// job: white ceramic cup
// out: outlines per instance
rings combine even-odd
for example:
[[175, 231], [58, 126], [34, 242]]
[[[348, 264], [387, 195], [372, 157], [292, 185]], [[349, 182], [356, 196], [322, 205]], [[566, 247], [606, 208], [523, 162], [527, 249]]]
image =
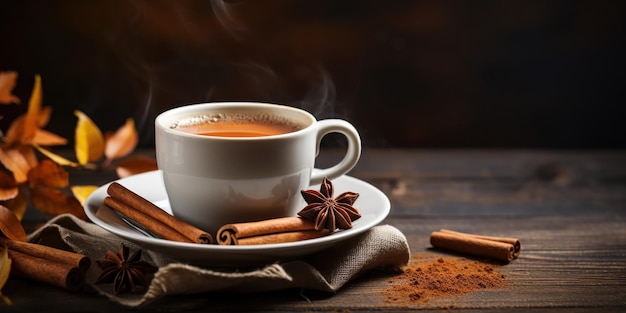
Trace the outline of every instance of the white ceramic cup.
[[[155, 134], [156, 156], [173, 214], [177, 217], [213, 234], [224, 224], [296, 215], [306, 204], [299, 191], [319, 182], [325, 177], [332, 179], [345, 174], [357, 164], [361, 153], [361, 142], [357, 130], [348, 122], [338, 119], [317, 120], [309, 113], [303, 110], [282, 105], [247, 102], [221, 102], [186, 105], [163, 112], [155, 120]], [[256, 137], [223, 137], [192, 134], [179, 131], [175, 126], [181, 122], [193, 121], [215, 114], [244, 114], [252, 116], [273, 116], [301, 125], [301, 129], [280, 135]], [[332, 167], [324, 169], [313, 168], [318, 153], [321, 140], [327, 133], [342, 133], [347, 139], [348, 145], [346, 153], [342, 160]]]

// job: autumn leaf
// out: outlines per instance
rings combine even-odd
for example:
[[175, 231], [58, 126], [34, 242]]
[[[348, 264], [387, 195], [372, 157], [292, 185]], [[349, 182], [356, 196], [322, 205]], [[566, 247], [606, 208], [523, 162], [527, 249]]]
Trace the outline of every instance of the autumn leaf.
[[30, 187], [41, 186], [56, 188], [63, 188], [69, 186], [69, 175], [62, 166], [52, 160], [44, 159], [29, 171], [27, 176]]
[[[41, 128], [45, 126], [49, 120], [52, 111], [50, 107], [40, 108], [35, 119], [35, 128], [31, 137], [27, 137], [25, 134], [27, 126], [26, 120], [29, 114], [28, 112], [19, 116], [13, 120], [6, 133], [5, 139], [6, 145], [11, 146], [22, 144], [23, 145], [27, 145], [34, 142], [37, 143], [41, 141], [43, 145], [57, 145], [66, 143], [66, 139], [43, 130]], [[44, 132], [43, 134], [39, 134], [39, 132]]]
[[8, 258], [8, 248], [5, 246], [0, 246], [0, 300], [9, 306], [11, 303], [10, 299], [2, 294], [2, 289], [6, 283], [10, 275], [11, 263], [11, 259]]
[[28, 242], [27, 236], [24, 229], [19, 220], [13, 212], [4, 206], [0, 205], [0, 230], [4, 236], [10, 239], [18, 241]]
[[35, 83], [32, 90], [27, 112], [25, 118], [24, 123], [24, 127], [22, 132], [21, 141], [23, 143], [30, 143], [34, 137], [36, 132], [39, 127], [39, 114], [41, 109], [42, 99], [42, 95], [41, 78], [38, 74], [35, 77]]
[[66, 139], [55, 134], [42, 129], [37, 129], [33, 138], [31, 142], [33, 144], [37, 144], [45, 146], [62, 145], [68, 144]]
[[71, 190], [74, 196], [81, 204], [84, 207], [86, 200], [98, 187], [99, 186], [89, 185], [87, 186], [73, 186], [72, 185]]
[[15, 86], [18, 75], [18, 73], [14, 71], [9, 71], [5, 72], [0, 72], [0, 103], [8, 104], [13, 103], [20, 104], [20, 99], [16, 96], [12, 94], [12, 91]]
[[4, 172], [0, 172], [0, 201], [3, 201], [15, 198], [19, 191], [19, 189], [15, 181], [12, 177], [8, 175]]
[[57, 189], [43, 187], [31, 188], [30, 198], [31, 204], [36, 208], [45, 213], [52, 215], [58, 215], [67, 213], [72, 214], [82, 219], [87, 220], [87, 217], [83, 209], [83, 207], [77, 199]]
[[79, 164], [52, 152], [52, 151], [46, 149], [38, 145], [34, 144], [33, 147], [37, 149], [40, 152], [51, 160], [55, 162], [60, 165], [65, 166], [78, 167], [81, 165]]
[[83, 113], [77, 110], [75, 114], [78, 118], [78, 120], [75, 132], [75, 150], [77, 159], [80, 164], [85, 164], [96, 161], [101, 158], [104, 152], [104, 139], [101, 131], [89, 117]]
[[26, 181], [28, 171], [38, 163], [38, 161], [31, 146], [18, 146], [14, 148], [0, 148], [0, 161], [4, 166], [7, 169], [13, 173], [14, 178], [17, 183], [21, 183]]
[[13, 212], [20, 221], [22, 220], [26, 211], [27, 207], [27, 201], [26, 197], [25, 192], [23, 192], [24, 188], [20, 188], [19, 192], [14, 198], [1, 202], [0, 204], [4, 206]]
[[116, 167], [116, 171], [117, 175], [121, 178], [145, 172], [157, 170], [158, 169], [157, 164], [155, 160], [144, 156], [131, 156], [119, 162]]
[[134, 120], [130, 118], [127, 119], [125, 124], [121, 127], [114, 133], [106, 138], [105, 153], [106, 156], [109, 160], [123, 157], [131, 153], [135, 148], [138, 142], [138, 134], [135, 128]]
[[20, 188], [12, 177], [8, 175], [4, 172], [0, 172], [0, 204], [11, 210], [17, 216], [18, 220], [21, 220], [26, 210], [26, 202], [23, 193], [20, 193]]

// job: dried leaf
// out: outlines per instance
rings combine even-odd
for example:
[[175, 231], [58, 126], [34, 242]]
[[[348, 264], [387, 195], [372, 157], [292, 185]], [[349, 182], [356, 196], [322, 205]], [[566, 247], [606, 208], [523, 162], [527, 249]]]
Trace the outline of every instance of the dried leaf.
[[12, 94], [12, 91], [15, 86], [18, 75], [18, 73], [14, 71], [9, 71], [5, 72], [0, 72], [0, 103], [7, 104], [13, 103], [20, 104], [20, 99], [16, 96]]
[[27, 200], [24, 192], [21, 192], [25, 189], [20, 188], [17, 196], [11, 199], [5, 201], [0, 204], [3, 205], [14, 213], [20, 222], [23, 218], [27, 208]]
[[38, 75], [35, 76], [35, 81], [29, 102], [28, 110], [26, 114], [24, 122], [24, 126], [20, 142], [25, 143], [30, 143], [34, 137], [36, 131], [39, 127], [39, 114], [41, 107], [42, 100], [42, 96], [41, 77]]
[[0, 187], [0, 201], [4, 201], [9, 200], [14, 198], [18, 195], [19, 191], [19, 188], [17, 187]]
[[21, 183], [26, 181], [28, 171], [38, 163], [32, 147], [28, 146], [19, 146], [14, 148], [0, 148], [0, 161], [8, 170], [12, 172], [14, 178], [17, 183]]
[[35, 120], [35, 124], [36, 126], [32, 137], [28, 138], [25, 134], [26, 117], [28, 116], [28, 113], [19, 116], [13, 120], [7, 131], [5, 136], [5, 140], [8, 145], [24, 144], [25, 145], [31, 144], [37, 135], [37, 132], [41, 130], [38, 129], [46, 125], [50, 117], [51, 113], [51, 107], [43, 107], [39, 112]]
[[28, 182], [31, 187], [42, 186], [56, 188], [63, 188], [69, 186], [69, 175], [62, 166], [51, 160], [45, 159], [40, 162], [28, 172]]
[[31, 204], [36, 208], [45, 213], [52, 215], [58, 215], [68, 213], [72, 214], [82, 219], [87, 220], [87, 217], [83, 209], [83, 207], [77, 199], [72, 196], [66, 194], [59, 190], [51, 188], [40, 187], [31, 189], [30, 198]]
[[145, 172], [157, 170], [158, 169], [157, 164], [155, 160], [144, 156], [132, 156], [121, 161], [117, 164], [116, 171], [117, 175], [121, 178]]
[[8, 248], [5, 246], [0, 246], [0, 299], [6, 304], [10, 305], [11, 303], [10, 299], [2, 294], [2, 289], [6, 283], [10, 275], [11, 263], [11, 259], [8, 258]]
[[3, 201], [15, 198], [19, 194], [19, 189], [15, 181], [12, 177], [8, 175], [4, 172], [0, 172], [0, 201]]
[[35, 144], [34, 143], [33, 147], [53, 161], [63, 166], [79, 167], [81, 165], [77, 163], [69, 160], [42, 147]]
[[138, 142], [138, 134], [135, 128], [134, 120], [129, 117], [124, 125], [117, 130], [114, 134], [107, 138], [106, 143], [105, 150], [105, 154], [108, 159], [114, 159], [123, 157], [131, 153], [135, 148]]
[[7, 145], [21, 144], [21, 140], [24, 127], [25, 114], [17, 117], [12, 121], [9, 127], [6, 132], [5, 137], [5, 141]]
[[64, 138], [52, 133], [42, 129], [37, 129], [34, 136], [32, 140], [32, 144], [37, 144], [45, 146], [62, 145], [67, 144], [67, 140]]
[[101, 158], [104, 152], [104, 139], [101, 131], [89, 117], [80, 111], [75, 111], [75, 115], [78, 117], [78, 121], [75, 132], [75, 150], [78, 162], [83, 165], [92, 162], [96, 161]]
[[72, 185], [71, 190], [73, 194], [81, 204], [84, 207], [86, 200], [98, 187], [99, 186], [88, 185], [90, 186], [73, 186]]
[[37, 126], [40, 128], [44, 128], [42, 127], [46, 126], [50, 119], [52, 111], [52, 108], [49, 106], [45, 106], [40, 108], [37, 117]]
[[28, 240], [25, 231], [16, 215], [10, 210], [4, 206], [0, 205], [0, 230], [4, 236], [8, 238], [16, 241], [20, 241], [27, 242]]

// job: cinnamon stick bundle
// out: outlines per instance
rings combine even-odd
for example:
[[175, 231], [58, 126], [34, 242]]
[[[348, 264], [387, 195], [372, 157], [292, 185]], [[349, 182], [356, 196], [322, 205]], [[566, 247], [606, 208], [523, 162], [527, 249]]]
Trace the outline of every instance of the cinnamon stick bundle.
[[85, 285], [85, 273], [91, 262], [89, 258], [83, 255], [45, 246], [29, 243], [13, 241], [9, 239], [2, 238], [2, 244], [6, 245], [8, 249], [8, 256], [12, 259], [11, 274], [18, 276], [46, 283], [73, 291], [78, 291]]
[[521, 244], [517, 238], [487, 236], [464, 233], [443, 229], [440, 230], [432, 233], [430, 239], [431, 245], [438, 248], [484, 257], [510, 262], [519, 256], [521, 248]]
[[130, 219], [136, 222], [157, 235], [167, 240], [205, 244], [209, 244], [214, 241], [211, 235], [167, 213], [156, 205], [116, 182], [112, 182], [107, 189], [108, 197], [104, 199], [104, 204]]
[[271, 219], [254, 222], [236, 223], [223, 225], [217, 232], [217, 242], [221, 245], [249, 245], [278, 243], [291, 242], [321, 237], [329, 233], [327, 229], [315, 230], [314, 222], [297, 217], [285, 217], [281, 218]]
[[5, 245], [10, 251], [14, 251], [31, 256], [48, 260], [54, 262], [65, 263], [78, 268], [83, 271], [85, 271], [91, 266], [91, 259], [85, 255], [38, 244], [25, 242], [22, 242], [0, 237], [0, 245]]

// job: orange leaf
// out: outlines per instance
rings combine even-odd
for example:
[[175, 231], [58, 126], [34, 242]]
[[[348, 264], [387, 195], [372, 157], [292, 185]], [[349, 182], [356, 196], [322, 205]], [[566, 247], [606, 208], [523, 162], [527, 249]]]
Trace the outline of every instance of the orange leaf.
[[132, 156], [121, 161], [117, 164], [116, 171], [117, 175], [121, 178], [145, 172], [157, 170], [158, 169], [157, 164], [155, 160], [144, 156]]
[[117, 130], [114, 134], [107, 138], [106, 143], [105, 150], [105, 154], [108, 159], [112, 159], [119, 158], [123, 157], [131, 153], [135, 148], [138, 142], [138, 134], [135, 128], [134, 120], [129, 117], [124, 125]]
[[3, 201], [15, 198], [18, 195], [19, 189], [13, 178], [4, 172], [0, 172], [0, 201]]
[[28, 182], [31, 187], [37, 186], [41, 186], [61, 188], [68, 186], [69, 182], [69, 174], [58, 164], [52, 160], [44, 159], [38, 165], [31, 169], [28, 173]]
[[[42, 131], [38, 128], [45, 126], [50, 118], [51, 112], [51, 107], [43, 107], [39, 112], [35, 120], [35, 124], [36, 126], [31, 137], [27, 137], [25, 134], [26, 128], [26, 121], [28, 114], [23, 114], [14, 119], [8, 129], [5, 136], [5, 140], [8, 145], [23, 144], [30, 144], [36, 138], [38, 131]], [[67, 141], [63, 139], [61, 140]]]
[[87, 198], [99, 187], [97, 186], [91, 185], [89, 186], [73, 186], [72, 185], [71, 190], [73, 194], [81, 204], [83, 207], [85, 203]]
[[4, 206], [0, 205], [0, 230], [7, 238], [18, 241], [22, 241], [24, 242], [28, 241], [27, 236], [23, 227], [18, 219], [14, 213], [10, 210]]
[[37, 164], [37, 159], [31, 146], [19, 146], [18, 147], [5, 149], [6, 148], [0, 148], [0, 161], [7, 169], [13, 173], [14, 178], [17, 183], [21, 183], [26, 181], [28, 171]]
[[64, 145], [68, 142], [67, 141], [66, 139], [55, 134], [41, 129], [37, 129], [35, 133], [35, 135], [32, 141], [32, 144], [37, 144], [45, 146], [60, 145]]
[[72, 214], [86, 221], [87, 217], [80, 202], [75, 198], [62, 192], [62, 191], [55, 189], [42, 187], [40, 188], [35, 188], [31, 189], [30, 199], [33, 206], [43, 212], [52, 215], [58, 215], [67, 213]]
[[30, 143], [34, 137], [35, 133], [38, 128], [39, 117], [39, 113], [41, 108], [42, 98], [41, 76], [37, 75], [35, 77], [35, 84], [34, 84], [29, 103], [28, 110], [26, 114], [24, 123], [24, 127], [21, 138], [21, 143]]
[[104, 154], [104, 139], [100, 130], [88, 116], [78, 110], [73, 113], [78, 117], [78, 121], [75, 132], [75, 150], [77, 159], [80, 164], [85, 164], [96, 161]]
[[13, 120], [10, 125], [6, 133], [5, 137], [5, 141], [8, 145], [21, 144], [22, 135], [24, 129], [25, 115], [20, 115]]
[[49, 121], [52, 112], [52, 108], [49, 106], [44, 106], [46, 107], [41, 107], [37, 116], [37, 126], [40, 128], [46, 126]]
[[18, 219], [18, 220], [22, 220], [27, 208], [27, 204], [26, 197], [24, 192], [20, 191], [24, 189], [20, 189], [19, 193], [13, 198], [5, 201], [1, 204], [3, 205], [14, 213]]
[[7, 72], [0, 72], [0, 103], [8, 104], [13, 103], [20, 104], [20, 99], [11, 93], [15, 86], [18, 75], [16, 71], [9, 71]]
[[19, 191], [19, 188], [17, 187], [0, 187], [0, 201], [2, 201], [9, 200], [14, 198], [18, 195]]

